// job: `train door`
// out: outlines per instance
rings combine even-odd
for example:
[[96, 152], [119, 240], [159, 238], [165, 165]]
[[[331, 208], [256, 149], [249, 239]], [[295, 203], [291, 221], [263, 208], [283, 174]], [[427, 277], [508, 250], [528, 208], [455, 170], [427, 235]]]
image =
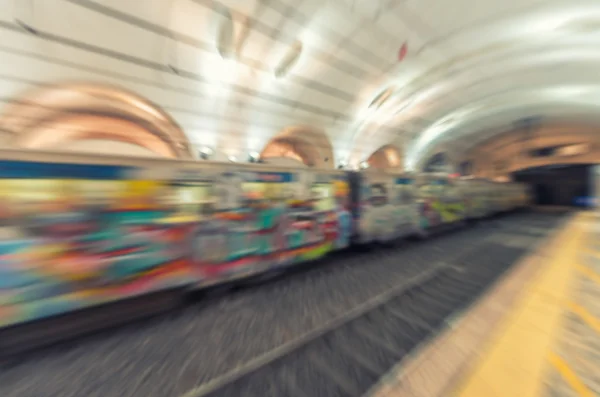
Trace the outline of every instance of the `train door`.
[[498, 194], [499, 194], [498, 189], [497, 183], [491, 181], [487, 181], [486, 186], [486, 196], [488, 200], [489, 208], [488, 215], [494, 215], [499, 212], [498, 203], [499, 203]]
[[477, 201], [477, 205], [476, 218], [482, 218], [487, 216], [488, 208], [488, 202], [486, 194], [486, 186], [483, 180], [476, 180], [473, 182], [475, 191], [475, 197]]
[[456, 180], [456, 185], [465, 207], [465, 218], [471, 219], [475, 218], [476, 207], [477, 203], [475, 188], [473, 181], [469, 179], [461, 179]]
[[241, 175], [232, 170], [222, 169], [196, 168], [185, 170], [180, 170], [172, 182], [171, 187], [177, 206], [173, 214], [172, 222], [183, 222], [195, 224], [190, 239], [192, 261], [198, 284], [203, 285], [215, 283], [234, 276], [234, 273], [248, 270], [234, 260], [251, 254], [254, 250], [253, 245], [249, 243], [245, 244], [239, 241], [241, 236], [237, 233], [236, 226], [231, 222], [235, 217], [234, 213], [241, 217], [242, 204], [240, 200], [241, 184]]
[[293, 172], [276, 169], [246, 171], [244, 181], [242, 185], [243, 209], [245, 214], [250, 217], [250, 223], [246, 225], [246, 231], [252, 234], [252, 239], [257, 250], [254, 257], [246, 260], [258, 260], [262, 269], [289, 265], [300, 260], [299, 250], [310, 245], [320, 239], [314, 220], [311, 216], [313, 201], [311, 201], [310, 192], [312, 173]]
[[350, 183], [347, 173], [335, 173], [334, 178], [335, 210], [335, 214], [337, 221], [337, 235], [334, 249], [342, 249], [349, 246], [351, 238], [353, 225], [351, 211]]
[[451, 223], [458, 222], [464, 220], [466, 216], [466, 207], [464, 197], [457, 183], [456, 179], [448, 177], [445, 177], [446, 183], [441, 186], [443, 186], [445, 206], [445, 221]]
[[468, 218], [473, 219], [479, 219], [482, 215], [482, 208], [483, 206], [479, 181], [472, 179], [465, 181], [466, 189], [462, 189], [461, 193], [465, 199], [468, 204]]
[[392, 191], [393, 185], [391, 176], [379, 173], [371, 172], [363, 172], [361, 180], [361, 209], [359, 225], [359, 229], [360, 241], [364, 243], [371, 242], [386, 242], [395, 238], [395, 233], [396, 225], [394, 219], [394, 207], [391, 201]]
[[495, 213], [495, 205], [494, 201], [495, 195], [494, 187], [495, 187], [494, 183], [488, 180], [482, 180], [481, 188], [483, 193], [481, 193], [484, 198], [485, 206], [485, 216], [488, 217]]
[[421, 175], [417, 189], [417, 197], [419, 212], [419, 226], [422, 233], [423, 233], [428, 229], [436, 227], [441, 223], [441, 219], [439, 205], [439, 189], [431, 175], [425, 174]]
[[323, 172], [317, 171], [311, 189], [311, 196], [315, 199], [314, 208], [314, 215], [317, 221], [318, 225], [322, 230], [323, 240], [323, 247], [318, 251], [322, 256], [330, 250], [343, 248], [349, 245], [351, 229], [351, 221], [350, 214], [348, 210], [348, 197], [349, 191], [345, 173], [341, 173]]
[[447, 187], [448, 181], [445, 175], [439, 174], [434, 174], [429, 178], [429, 182], [425, 187], [425, 189], [429, 188], [431, 208], [433, 213], [433, 219], [432, 226], [437, 226], [443, 223], [447, 223], [450, 221], [451, 217], [449, 213], [449, 208], [450, 200]]
[[416, 210], [414, 188], [414, 180], [410, 177], [399, 177], [395, 179], [395, 220], [397, 237], [404, 237], [415, 233], [416, 219]]

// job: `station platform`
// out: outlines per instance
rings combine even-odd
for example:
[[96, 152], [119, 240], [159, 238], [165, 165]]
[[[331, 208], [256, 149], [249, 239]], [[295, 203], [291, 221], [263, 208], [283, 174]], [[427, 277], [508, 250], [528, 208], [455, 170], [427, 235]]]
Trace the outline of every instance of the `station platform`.
[[600, 396], [600, 212], [577, 212], [537, 247], [532, 247], [530, 253], [503, 276], [481, 299], [412, 356], [392, 370], [369, 395], [379, 397], [504, 397], [585, 397]]

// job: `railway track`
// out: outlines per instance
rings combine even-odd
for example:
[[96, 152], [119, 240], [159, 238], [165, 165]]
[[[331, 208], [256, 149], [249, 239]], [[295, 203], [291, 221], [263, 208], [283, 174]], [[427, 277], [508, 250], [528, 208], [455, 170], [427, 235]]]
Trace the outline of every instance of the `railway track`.
[[328, 266], [316, 266], [258, 286], [192, 305], [162, 319], [39, 352], [31, 357], [0, 367], [0, 395], [8, 397], [70, 396], [195, 397], [211, 396], [314, 397], [360, 396], [391, 367], [408, 356], [419, 345], [452, 322], [452, 317], [470, 302], [532, 245], [555, 227], [562, 216], [532, 213], [511, 215], [418, 243], [364, 253], [345, 253], [328, 259]]
[[[548, 229], [532, 226], [532, 219], [526, 219], [524, 223], [500, 221], [492, 222], [488, 227], [497, 231], [452, 256], [425, 269], [417, 275], [334, 319], [323, 326], [223, 376], [189, 391], [182, 397], [216, 397], [235, 396], [256, 397], [353, 397], [363, 395], [394, 365], [405, 358], [414, 348], [449, 324], [454, 313], [470, 304], [497, 278], [522, 256], [529, 246], [545, 234]], [[537, 222], [543, 226], [545, 222]]]

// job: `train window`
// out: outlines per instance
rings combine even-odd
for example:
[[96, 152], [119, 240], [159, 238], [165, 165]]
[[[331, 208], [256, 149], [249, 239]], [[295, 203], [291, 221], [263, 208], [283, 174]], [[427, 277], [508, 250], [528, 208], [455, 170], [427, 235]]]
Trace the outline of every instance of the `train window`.
[[404, 187], [401, 185], [396, 185], [395, 188], [395, 199], [394, 204], [396, 205], [400, 205], [403, 203], [404, 197]]
[[372, 184], [370, 189], [371, 191], [371, 195], [369, 199], [371, 205], [376, 206], [382, 206], [388, 203], [388, 193], [385, 185], [380, 183], [375, 183], [377, 184]]
[[459, 195], [459, 190], [456, 184], [452, 181], [451, 180], [449, 184], [445, 186], [445, 190], [444, 194], [451, 198], [457, 198]]
[[364, 184], [361, 188], [361, 200], [367, 200], [370, 198], [371, 194], [371, 188], [368, 184]]
[[106, 181], [99, 181], [83, 180], [81, 181], [77, 181], [77, 187], [86, 203], [102, 205], [109, 205], [114, 203], [115, 199], [122, 197], [125, 189], [126, 181], [116, 181], [112, 180]]
[[401, 205], [405, 205], [410, 201], [411, 197], [410, 193], [409, 192], [410, 188], [406, 186], [400, 185], [401, 186], [397, 186], [397, 197], [396, 204]]
[[123, 196], [125, 181], [119, 181], [69, 180], [55, 179], [15, 179], [6, 181], [6, 197], [11, 204], [26, 212], [47, 211], [60, 211], [69, 210], [78, 206], [115, 203], [120, 202], [119, 198]]
[[291, 183], [276, 183], [254, 182], [247, 182], [242, 184], [242, 190], [244, 195], [248, 198], [256, 200], [285, 201], [294, 198], [294, 190]]
[[311, 195], [314, 199], [314, 206], [317, 211], [330, 211], [336, 208], [335, 191], [335, 187], [333, 183], [317, 183], [312, 186], [311, 191]]
[[187, 216], [207, 216], [211, 215], [215, 201], [213, 186], [209, 182], [205, 183], [191, 183], [179, 184], [172, 186], [175, 190], [173, 199], [175, 200], [174, 204], [180, 214]]
[[419, 192], [421, 196], [426, 197], [433, 197], [437, 195], [438, 188], [437, 186], [429, 185], [424, 185], [419, 188]]
[[408, 186], [404, 187], [404, 203], [405, 205], [409, 205], [413, 203], [414, 199], [414, 194], [413, 189], [411, 186]]

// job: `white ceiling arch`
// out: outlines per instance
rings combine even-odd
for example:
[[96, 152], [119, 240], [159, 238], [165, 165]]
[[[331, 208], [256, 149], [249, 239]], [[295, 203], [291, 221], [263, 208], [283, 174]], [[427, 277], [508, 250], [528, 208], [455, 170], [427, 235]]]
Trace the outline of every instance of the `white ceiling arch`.
[[[534, 97], [537, 115], [547, 115], [560, 110], [552, 106], [545, 108], [542, 104], [555, 105], [557, 92], [564, 106], [577, 107], [597, 104], [595, 98], [569, 100], [568, 89], [579, 84], [578, 89], [596, 85], [599, 59], [597, 48], [600, 43], [600, 3], [582, 1], [576, 3], [554, 2], [543, 8], [534, 9], [530, 14], [491, 24], [477, 32], [469, 32], [483, 43], [483, 37], [488, 43], [479, 50], [437, 66], [395, 92], [396, 104], [388, 108], [395, 113], [391, 117], [393, 123], [418, 129], [407, 160], [409, 169], [417, 162], [419, 156], [430, 152], [428, 145], [436, 144], [442, 134], [447, 139], [451, 138], [453, 133], [461, 129], [461, 123], [472, 123], [471, 119], [465, 118], [460, 109], [470, 104], [481, 111], [486, 107], [479, 106], [478, 102], [488, 97], [502, 95], [507, 103], [519, 103], [519, 95], [527, 95], [528, 90], [539, 92]], [[487, 127], [491, 129], [531, 114], [525, 109], [514, 106], [515, 114], [506, 109]], [[485, 119], [484, 114], [478, 114], [477, 121], [480, 125], [470, 126], [472, 132], [479, 132]], [[455, 126], [440, 124], [439, 120], [452, 118]], [[553, 86], [551, 90], [538, 90], [546, 85]], [[464, 135], [454, 136], [458, 139], [465, 139]], [[461, 41], [451, 37], [447, 41]], [[551, 98], [545, 98], [542, 93], [547, 93]], [[508, 40], [520, 36], [520, 40]]]
[[[259, 152], [279, 132], [293, 125], [305, 125], [325, 131], [337, 161], [357, 164], [383, 145], [392, 144], [420, 149], [406, 154], [409, 161], [428, 151], [428, 146], [464, 133], [483, 131], [483, 126], [497, 127], [534, 112], [550, 116], [564, 104], [585, 113], [591, 102], [540, 96], [540, 89], [595, 85], [598, 57], [594, 52], [600, 42], [600, 3], [596, 0], [457, 0], [449, 3], [436, 0], [147, 0], [143, 2], [115, 0], [0, 0], [0, 55], [0, 106], [22, 90], [67, 79], [123, 86], [156, 103], [175, 118], [197, 150], [206, 146], [223, 155], [244, 158], [247, 152]], [[493, 97], [502, 102], [524, 105], [498, 105], [496, 113], [477, 108]], [[457, 126], [440, 128], [439, 121], [452, 116]], [[387, 102], [372, 104], [373, 100], [386, 90]], [[402, 47], [409, 49], [401, 62], [399, 52]], [[535, 91], [529, 102], [519, 98]], [[435, 130], [441, 138], [427, 141]], [[471, 105], [469, 116], [462, 114]]]
[[503, 94], [491, 96], [456, 110], [429, 127], [412, 143], [407, 161], [409, 169], [418, 168], [427, 157], [438, 151], [440, 146], [455, 151], [464, 152], [491, 136], [514, 128], [514, 122], [532, 116], [541, 118], [541, 122], [545, 124], [575, 120], [580, 123], [587, 123], [591, 125], [600, 125], [600, 86], [562, 86], [558, 86], [518, 91], [509, 91]]

